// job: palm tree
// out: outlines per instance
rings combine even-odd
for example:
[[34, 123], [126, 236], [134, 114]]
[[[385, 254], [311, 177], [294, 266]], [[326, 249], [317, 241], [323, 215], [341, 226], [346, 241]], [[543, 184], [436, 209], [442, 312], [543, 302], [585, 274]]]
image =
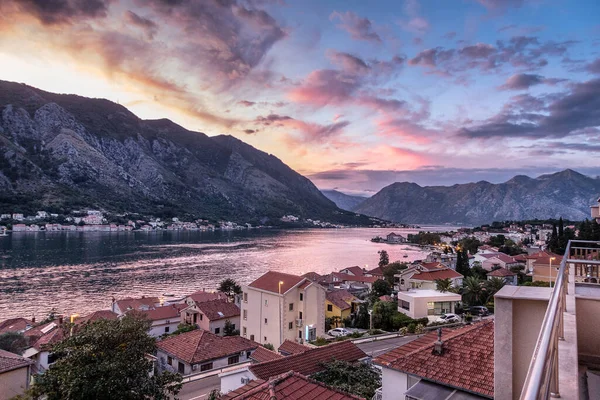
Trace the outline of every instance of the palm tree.
[[486, 294], [487, 298], [486, 303], [490, 301], [493, 297], [505, 284], [505, 283], [504, 279], [497, 277], [491, 277], [493, 278], [487, 280], [484, 284], [486, 290]]
[[470, 276], [465, 278], [463, 282], [463, 301], [468, 304], [472, 306], [477, 305], [481, 305], [485, 299], [486, 290], [485, 289], [482, 282], [479, 278]]
[[443, 293], [446, 292], [450, 291], [452, 287], [452, 283], [451, 279], [447, 278], [445, 279], [438, 279], [435, 281], [436, 285], [436, 290], [437, 290]]

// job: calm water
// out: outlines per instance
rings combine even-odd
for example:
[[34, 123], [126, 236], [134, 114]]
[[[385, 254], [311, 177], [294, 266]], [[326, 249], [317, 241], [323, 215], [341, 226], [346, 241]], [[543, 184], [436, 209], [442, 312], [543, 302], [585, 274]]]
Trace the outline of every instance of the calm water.
[[[110, 308], [111, 298], [172, 293], [179, 296], [204, 288], [214, 290], [222, 279], [230, 277], [245, 285], [270, 269], [297, 274], [311, 271], [326, 273], [355, 265], [374, 267], [378, 261], [378, 250], [387, 249], [391, 260], [408, 261], [423, 258], [424, 254], [416, 247], [371, 243], [369, 238], [390, 233], [392, 229], [311, 229], [307, 230], [258, 230], [221, 232], [92, 232], [88, 233], [64, 232], [17, 233], [0, 239], [0, 320], [18, 316], [43, 318], [53, 308], [62, 313], [85, 313], [96, 310]], [[417, 232], [413, 230], [393, 229], [404, 234]], [[429, 226], [428, 230], [438, 230]]]

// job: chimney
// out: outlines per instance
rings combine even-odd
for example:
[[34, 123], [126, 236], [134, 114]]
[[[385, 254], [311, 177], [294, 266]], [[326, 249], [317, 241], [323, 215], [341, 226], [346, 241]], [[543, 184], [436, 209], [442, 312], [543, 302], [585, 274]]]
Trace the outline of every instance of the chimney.
[[438, 328], [438, 340], [434, 343], [433, 354], [440, 355], [442, 355], [444, 351], [442, 337], [442, 328]]
[[35, 324], [36, 320], [35, 316], [34, 315], [31, 319], [32, 324]]
[[59, 316], [58, 317], [58, 324], [61, 325], [63, 324], [63, 316], [61, 315]]

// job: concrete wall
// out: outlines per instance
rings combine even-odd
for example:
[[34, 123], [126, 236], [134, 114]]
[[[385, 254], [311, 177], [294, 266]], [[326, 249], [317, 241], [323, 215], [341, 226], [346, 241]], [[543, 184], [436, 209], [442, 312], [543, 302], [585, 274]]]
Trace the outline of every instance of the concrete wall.
[[23, 394], [28, 387], [29, 379], [29, 368], [28, 366], [0, 374], [0, 400], [8, 400], [15, 396]]
[[[246, 338], [251, 339], [261, 344], [271, 343], [277, 348], [283, 341], [280, 328], [281, 317], [280, 313], [282, 300], [282, 296], [248, 287], [244, 287], [244, 292], [247, 293], [247, 301], [242, 301], [241, 308], [242, 316], [247, 309], [247, 319], [241, 321], [241, 332], [243, 335], [243, 327], [246, 327]], [[266, 317], [267, 323], [264, 322]]]
[[404, 399], [404, 394], [408, 389], [408, 378], [407, 374], [388, 368], [382, 367], [382, 400], [397, 400]]
[[241, 367], [240, 369], [219, 375], [221, 379], [221, 393], [225, 394], [229, 392], [245, 385], [245, 383], [242, 383], [242, 378], [249, 378], [250, 380], [254, 380], [257, 378], [249, 371], [248, 367]]
[[[164, 334], [167, 333], [167, 334], [172, 333], [176, 330], [181, 321], [179, 316], [168, 319], [164, 319], [160, 320], [152, 321], [152, 326], [149, 331], [149, 335], [155, 337], [159, 337]], [[168, 326], [168, 332], [165, 330]]]
[[[232, 354], [222, 358], [207, 361], [202, 363], [196, 364], [196, 368], [194, 371], [194, 367], [188, 363], [180, 360], [175, 357], [172, 357], [172, 362], [171, 367], [174, 372], [178, 372], [178, 365], [181, 361], [184, 365], [184, 375], [199, 373], [201, 372], [201, 365], [211, 362], [213, 365], [211, 370], [220, 369], [229, 366], [228, 360], [230, 356], [239, 355], [239, 363], [243, 363], [251, 360], [246, 356], [246, 352], [238, 353]], [[169, 354], [158, 349], [157, 353], [157, 357], [159, 361], [159, 365], [167, 364]], [[207, 370], [206, 372], [211, 371]]]
[[588, 359], [593, 358], [600, 361], [600, 318], [596, 317], [600, 314], [600, 298], [581, 297], [576, 296], [576, 318], [578, 354]]

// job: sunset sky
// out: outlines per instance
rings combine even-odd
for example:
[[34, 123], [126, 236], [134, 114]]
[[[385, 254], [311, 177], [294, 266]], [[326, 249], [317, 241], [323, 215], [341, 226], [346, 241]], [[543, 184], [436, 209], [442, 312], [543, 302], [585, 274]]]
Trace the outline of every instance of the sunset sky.
[[187, 128], [211, 135], [231, 134], [260, 149], [273, 154], [323, 188], [335, 188], [348, 193], [370, 194], [395, 181], [414, 181], [420, 184], [450, 184], [483, 180], [499, 182], [521, 173], [532, 176], [568, 168], [592, 175], [600, 174], [600, 2], [593, 0], [442, 0], [434, 1], [370, 0], [0, 0], [0, 79], [26, 83], [48, 91], [106, 98], [119, 102], [143, 119], [169, 118]]

